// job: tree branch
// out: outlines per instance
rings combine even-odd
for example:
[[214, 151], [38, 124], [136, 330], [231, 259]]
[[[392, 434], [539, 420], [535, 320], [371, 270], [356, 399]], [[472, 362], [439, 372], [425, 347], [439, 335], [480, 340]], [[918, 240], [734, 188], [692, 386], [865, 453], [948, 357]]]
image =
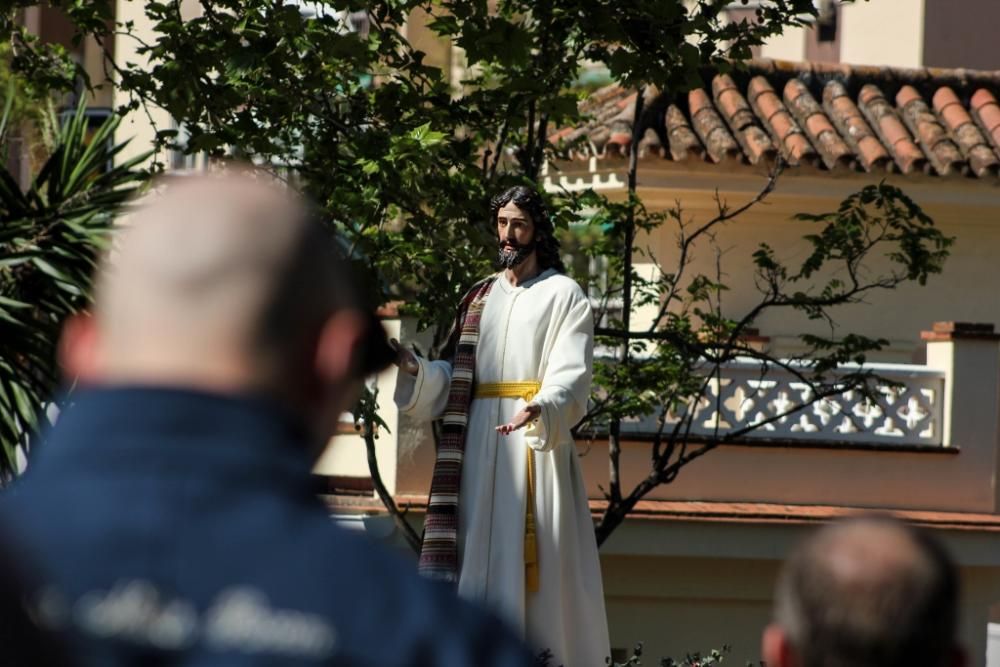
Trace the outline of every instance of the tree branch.
[[376, 492], [378, 496], [402, 534], [407, 543], [414, 552], [419, 554], [421, 547], [421, 538], [416, 533], [412, 526], [408, 523], [396, 504], [394, 499], [385, 486], [380, 473], [376, 453], [374, 426], [366, 419], [362, 426], [362, 435], [365, 443], [369, 470]]

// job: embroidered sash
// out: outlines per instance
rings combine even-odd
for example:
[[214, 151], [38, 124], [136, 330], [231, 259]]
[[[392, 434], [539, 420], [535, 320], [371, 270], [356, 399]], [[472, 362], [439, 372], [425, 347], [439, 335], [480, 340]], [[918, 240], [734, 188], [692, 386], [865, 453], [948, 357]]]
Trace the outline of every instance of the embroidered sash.
[[457, 546], [458, 520], [458, 502], [469, 409], [473, 393], [476, 350], [479, 338], [479, 326], [486, 299], [495, 280], [491, 278], [474, 287], [463, 301], [468, 304], [463, 317], [461, 311], [455, 333], [457, 337], [452, 365], [452, 374], [448, 399], [442, 418], [442, 431], [433, 474], [418, 568], [420, 573], [433, 579], [457, 582], [459, 569]]

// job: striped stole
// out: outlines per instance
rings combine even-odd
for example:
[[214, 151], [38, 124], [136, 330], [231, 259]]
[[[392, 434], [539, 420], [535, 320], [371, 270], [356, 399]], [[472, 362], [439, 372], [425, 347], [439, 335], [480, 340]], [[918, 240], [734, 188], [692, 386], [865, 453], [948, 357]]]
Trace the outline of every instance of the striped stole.
[[458, 326], [458, 337], [452, 364], [452, 373], [448, 401], [442, 417], [442, 431], [433, 474], [418, 568], [420, 573], [433, 579], [457, 582], [459, 569], [457, 546], [458, 520], [458, 502], [469, 409], [474, 390], [474, 375], [480, 322], [486, 299], [495, 280], [491, 278], [473, 288], [467, 309]]

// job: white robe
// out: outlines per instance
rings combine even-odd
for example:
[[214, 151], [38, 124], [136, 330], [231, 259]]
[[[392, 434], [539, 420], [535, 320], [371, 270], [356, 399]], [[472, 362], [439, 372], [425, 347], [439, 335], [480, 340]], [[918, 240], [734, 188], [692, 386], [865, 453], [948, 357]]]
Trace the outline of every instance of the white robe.
[[[550, 269], [514, 288], [501, 272], [490, 292], [481, 318], [476, 360], [476, 382], [541, 380], [541, 388], [532, 401], [542, 408], [538, 422], [505, 437], [496, 433], [495, 426], [509, 422], [527, 402], [513, 398], [482, 398], [471, 401], [460, 490], [458, 547], [461, 566], [458, 590], [462, 597], [486, 604], [521, 631], [535, 650], [550, 649], [554, 655], [551, 666], [587, 667], [603, 665], [610, 652], [602, 582], [594, 529], [571, 429], [585, 413], [592, 375], [593, 317], [589, 301], [575, 281]], [[449, 362], [420, 360], [417, 376], [400, 373], [395, 397], [401, 411], [419, 419], [433, 419], [441, 415], [447, 401], [452, 367]], [[534, 450], [536, 477], [535, 519], [537, 532], [540, 588], [536, 593], [525, 592], [523, 551], [526, 492], [526, 446]]]

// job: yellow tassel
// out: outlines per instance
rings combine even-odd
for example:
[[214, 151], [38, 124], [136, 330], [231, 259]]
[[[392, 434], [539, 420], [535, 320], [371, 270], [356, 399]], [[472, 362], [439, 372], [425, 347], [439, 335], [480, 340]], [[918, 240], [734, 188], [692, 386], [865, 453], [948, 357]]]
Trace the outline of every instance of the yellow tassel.
[[535, 478], [533, 449], [527, 447], [527, 491], [525, 525], [524, 548], [525, 572], [525, 584], [527, 592], [537, 592], [540, 586], [537, 539], [534, 515], [535, 487]]

